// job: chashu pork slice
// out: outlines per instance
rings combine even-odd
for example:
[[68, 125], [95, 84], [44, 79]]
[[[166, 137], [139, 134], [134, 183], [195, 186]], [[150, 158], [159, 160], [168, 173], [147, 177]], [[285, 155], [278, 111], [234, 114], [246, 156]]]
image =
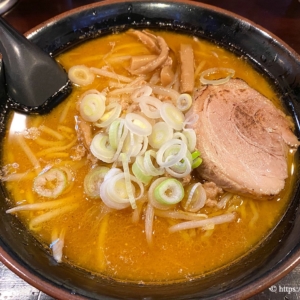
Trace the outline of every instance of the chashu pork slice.
[[296, 150], [299, 144], [298, 140], [292, 131], [293, 125], [290, 119], [269, 100], [246, 84], [242, 79], [232, 79], [224, 85], [206, 86], [196, 96], [190, 112], [199, 115], [197, 122], [192, 125], [197, 135], [197, 147], [202, 154], [203, 162], [198, 170], [202, 178], [212, 181], [225, 190], [259, 197], [276, 195], [283, 189], [288, 175], [287, 164], [287, 154], [290, 149]]

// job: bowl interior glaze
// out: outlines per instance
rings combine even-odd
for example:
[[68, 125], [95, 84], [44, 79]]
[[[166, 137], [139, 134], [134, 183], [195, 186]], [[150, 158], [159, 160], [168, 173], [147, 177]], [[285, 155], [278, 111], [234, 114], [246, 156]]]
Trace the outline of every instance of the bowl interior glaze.
[[[288, 273], [300, 261], [300, 237], [299, 233], [300, 223], [299, 207], [300, 191], [299, 186], [300, 180], [298, 172], [297, 177], [289, 206], [280, 223], [261, 244], [234, 264], [219, 271], [189, 282], [157, 286], [122, 283], [106, 278], [101, 278], [64, 264], [56, 264], [52, 258], [26, 230], [14, 216], [6, 214], [7, 204], [6, 200], [7, 194], [2, 185], [0, 200], [0, 259], [12, 270], [31, 284], [52, 296], [59, 299], [80, 299], [84, 297], [92, 299], [201, 299], [215, 299], [222, 295], [222, 299], [237, 299], [246, 298], [261, 291]], [[45, 51], [54, 55], [82, 41], [103, 35], [132, 28], [151, 28], [176, 31], [193, 35], [207, 39], [248, 58], [256, 68], [266, 75], [280, 94], [285, 107], [295, 120], [296, 126], [296, 133], [299, 137], [300, 97], [300, 57], [279, 39], [253, 23], [229, 12], [210, 6], [188, 1], [117, 1], [100, 2], [70, 11], [50, 20], [29, 32], [26, 36]], [[10, 111], [2, 104], [1, 121], [5, 122]]]

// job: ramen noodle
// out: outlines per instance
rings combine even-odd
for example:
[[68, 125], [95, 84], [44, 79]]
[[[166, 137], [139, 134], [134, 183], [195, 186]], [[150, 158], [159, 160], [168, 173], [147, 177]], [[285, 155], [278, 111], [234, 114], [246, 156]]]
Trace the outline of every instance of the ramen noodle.
[[[132, 31], [114, 34], [88, 41], [69, 50], [57, 57], [58, 62], [66, 69], [73, 84], [73, 91], [66, 100], [46, 115], [23, 115], [16, 112], [11, 113], [4, 142], [2, 178], [9, 193], [10, 213], [15, 214], [45, 247], [57, 262], [69, 264], [100, 275], [116, 279], [142, 283], [159, 283], [192, 279], [232, 263], [261, 242], [278, 222], [286, 209], [293, 180], [292, 171], [294, 167], [293, 155], [288, 156], [289, 175], [284, 190], [271, 201], [260, 201], [224, 191], [213, 183], [200, 180], [194, 171], [201, 163], [201, 154], [195, 147], [195, 136], [187, 124], [198, 116], [186, 117], [186, 113], [192, 104], [193, 91], [205, 84], [220, 80], [225, 82], [232, 77], [241, 78], [280, 107], [280, 102], [276, 94], [265, 78], [252, 68], [245, 58], [237, 56], [219, 46], [195, 37], [169, 32]], [[218, 78], [208, 74], [210, 69], [218, 70]]]

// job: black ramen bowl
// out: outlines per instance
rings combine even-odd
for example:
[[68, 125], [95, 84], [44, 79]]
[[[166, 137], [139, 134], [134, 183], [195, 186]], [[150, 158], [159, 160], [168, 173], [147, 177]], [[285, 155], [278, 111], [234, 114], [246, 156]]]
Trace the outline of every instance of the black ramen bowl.
[[[300, 260], [300, 214], [298, 209], [300, 198], [300, 176], [298, 171], [291, 198], [290, 204], [281, 220], [268, 236], [250, 252], [229, 266], [200, 278], [183, 283], [156, 285], [144, 285], [115, 281], [108, 278], [102, 278], [65, 264], [56, 264], [52, 258], [14, 216], [5, 213], [7, 206], [5, 190], [2, 186], [0, 200], [0, 260], [15, 273], [37, 288], [58, 299], [202, 299], [238, 299], [247, 298], [263, 290], [285, 276]], [[120, 1], [119, 0], [92, 4], [70, 11], [50, 20], [29, 32], [27, 37], [45, 51], [54, 55], [86, 40], [118, 31], [123, 31], [129, 28], [150, 28], [181, 32], [207, 39], [245, 57], [262, 73], [268, 78], [281, 96], [284, 106], [294, 119], [296, 126], [296, 133], [299, 137], [300, 97], [300, 57], [279, 39], [251, 22], [229, 12], [210, 6], [188, 1]], [[10, 110], [3, 106], [1, 117], [4, 125]]]

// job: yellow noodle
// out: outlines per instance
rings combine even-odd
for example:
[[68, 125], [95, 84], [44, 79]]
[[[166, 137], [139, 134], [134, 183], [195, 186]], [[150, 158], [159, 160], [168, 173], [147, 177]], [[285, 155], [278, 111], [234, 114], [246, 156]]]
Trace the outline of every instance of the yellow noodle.
[[104, 55], [97, 55], [99, 54], [92, 56], [82, 56], [81, 59], [81, 64], [86, 65], [94, 65], [98, 63], [106, 56]]
[[58, 125], [57, 129], [63, 136], [69, 140], [71, 140], [75, 138], [76, 134], [75, 129], [64, 125]]
[[[211, 60], [212, 58], [212, 56], [215, 60], [218, 59], [218, 54], [217, 56], [215, 52], [208, 52], [198, 51], [194, 51], [195, 56], [198, 56], [199, 58], [199, 55], [202, 59], [205, 58], [208, 60]], [[215, 63], [217, 63], [216, 61]]]
[[74, 203], [74, 204], [69, 205], [59, 208], [55, 209], [40, 215], [32, 219], [29, 223], [29, 228], [32, 230], [34, 230], [36, 226], [40, 225], [40, 224], [50, 220], [54, 218], [64, 214], [75, 210], [79, 205], [78, 203]]
[[64, 132], [70, 134], [70, 133], [74, 133], [74, 129], [70, 127], [63, 125], [58, 125], [57, 129], [59, 130], [57, 131]]
[[[144, 54], [145, 54], [144, 51], [150, 52], [147, 47], [141, 44], [141, 43], [136, 42], [134, 43], [130, 43], [116, 46], [114, 49], [114, 53], [118, 52], [118, 55], [123, 56], [127, 56], [128, 54], [128, 48], [129, 50], [131, 55]], [[124, 52], [121, 52], [122, 51]]]
[[77, 138], [76, 138], [68, 144], [64, 146], [58, 147], [56, 147], [48, 148], [38, 152], [37, 155], [38, 156], [43, 156], [50, 153], [54, 152], [58, 152], [67, 150], [69, 149], [77, 143]]
[[[188, 232], [184, 230], [178, 231], [179, 235], [180, 233], [181, 238], [182, 238], [186, 241], [191, 240], [191, 238]], [[178, 222], [173, 219], [168, 218], [166, 219], [169, 225], [172, 226], [176, 225]]]
[[28, 158], [38, 173], [40, 171], [41, 167], [39, 162], [37, 158], [33, 153], [24, 139], [21, 135], [18, 135], [17, 137], [17, 141]]
[[58, 132], [44, 125], [42, 125], [39, 128], [42, 132], [46, 133], [51, 136], [58, 139], [59, 140], [63, 140], [64, 138], [65, 137]]
[[240, 206], [238, 211], [239, 211], [240, 214], [242, 219], [246, 218], [247, 215], [246, 206], [244, 203], [245, 203], [244, 201], [243, 205]]
[[45, 154], [44, 158], [48, 159], [61, 158], [65, 158], [69, 157], [69, 153], [65, 152], [53, 152], [51, 153]]
[[[20, 211], [27, 211], [40, 210], [53, 209], [62, 206], [72, 199], [67, 199], [72, 197], [67, 197], [69, 198], [65, 198], [57, 200], [53, 200], [45, 202], [35, 203], [23, 204], [10, 209], [5, 212], [10, 213], [12, 213]], [[30, 200], [34, 201], [33, 199], [34, 197], [32, 193], [32, 195], [28, 197], [32, 197], [32, 199], [28, 200], [27, 198], [27, 202], [31, 201]], [[28, 196], [27, 192], [26, 195], [27, 196]]]
[[58, 122], [59, 124], [63, 123], [66, 119], [67, 115], [72, 103], [72, 101], [69, 101], [73, 99], [70, 99], [66, 104], [63, 110], [60, 115], [59, 121]]
[[[32, 191], [33, 190], [26, 190], [25, 195], [26, 200], [28, 204], [33, 204], [35, 201], [35, 197]], [[33, 218], [34, 212], [32, 211], [30, 211], [29, 216], [30, 219]]]
[[203, 69], [205, 64], [206, 64], [206, 61], [204, 60], [202, 60], [197, 67], [195, 71], [194, 77], [196, 78], [200, 73]]
[[27, 203], [32, 204], [30, 203], [34, 203], [34, 196], [32, 192], [32, 190], [26, 190], [25, 195], [25, 197], [27, 201]]
[[17, 181], [28, 180], [32, 180], [36, 175], [36, 173], [30, 170], [23, 173], [16, 173], [10, 174], [6, 176], [1, 177], [1, 180], [4, 181], [8, 182]]
[[[136, 49], [135, 46], [130, 44], [126, 45], [123, 45], [115, 47], [112, 48], [110, 52], [103, 56], [102, 61], [103, 62], [104, 62], [107, 64], [114, 63], [119, 62], [117, 63], [123, 62], [130, 59], [134, 54], [139, 54], [140, 52], [140, 48], [139, 50], [137, 46]], [[128, 52], [126, 52], [126, 49], [131, 46], [135, 48], [132, 48], [131, 50], [131, 54], [133, 55], [128, 55]], [[98, 60], [98, 62], [101, 62], [101, 60]], [[125, 52], [123, 52], [121, 51], [125, 50]]]
[[205, 233], [201, 235], [201, 240], [203, 240], [203, 241], [209, 238], [209, 236], [210, 238], [213, 232], [214, 232], [214, 228], [209, 229], [205, 230]]
[[[26, 190], [25, 195], [26, 200], [28, 204], [31, 204], [35, 202], [35, 197], [32, 191], [33, 190]], [[30, 219], [34, 217], [34, 212], [32, 211], [30, 211], [28, 216]]]
[[68, 140], [72, 140], [78, 135], [74, 134], [76, 133], [74, 132], [70, 134], [69, 134], [65, 132], [61, 132], [62, 135]]
[[253, 216], [250, 221], [249, 224], [250, 227], [253, 227], [255, 223], [256, 223], [259, 217], [259, 216], [256, 205], [254, 202], [255, 201], [250, 201], [250, 207], [253, 214]]
[[[130, 57], [138, 55], [149, 55], [153, 54], [148, 50], [150, 49], [144, 48], [142, 52], [141, 49], [132, 49], [130, 52]], [[124, 62], [125, 60], [126, 62], [125, 58], [128, 56], [128, 52], [124, 51], [123, 50], [117, 53], [119, 57], [124, 57]], [[111, 59], [112, 58], [108, 58], [109, 62]], [[114, 55], [116, 55], [115, 53]]]
[[106, 60], [109, 63], [123, 63], [124, 61], [128, 60], [133, 56], [125, 55], [119, 56], [121, 55], [117, 56], [114, 56]]
[[113, 72], [108, 71], [103, 69], [97, 68], [91, 67], [93, 68], [90, 68], [92, 72], [98, 75], [114, 79], [125, 82], [130, 82], [133, 80], [129, 77], [123, 76], [124, 75], [119, 75]]
[[106, 266], [105, 253], [105, 245], [104, 243], [106, 238], [108, 225], [109, 215], [110, 214], [106, 214], [103, 218], [101, 222], [100, 227], [98, 239], [97, 248], [98, 248], [97, 255], [98, 267], [100, 271], [104, 270]]
[[65, 167], [69, 168], [74, 171], [78, 170], [87, 164], [87, 159], [85, 158], [81, 159], [83, 160], [78, 161], [68, 160], [64, 160], [60, 162], [55, 164], [56, 167], [63, 166], [67, 166]]
[[34, 140], [38, 145], [43, 146], [49, 147], [50, 146], [62, 146], [68, 142], [65, 140], [54, 141], [48, 140], [38, 137], [38, 138]]

